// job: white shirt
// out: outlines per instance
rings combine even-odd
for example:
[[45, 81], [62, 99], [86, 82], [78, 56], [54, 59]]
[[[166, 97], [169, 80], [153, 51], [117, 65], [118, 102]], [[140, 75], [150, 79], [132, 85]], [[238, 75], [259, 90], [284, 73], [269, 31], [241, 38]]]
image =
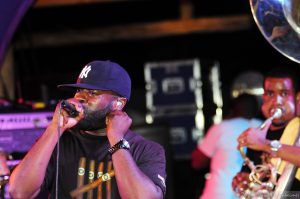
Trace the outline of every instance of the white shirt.
[[212, 126], [205, 135], [204, 139], [200, 141], [198, 145], [198, 149], [202, 151], [205, 155], [211, 158], [210, 169], [210, 175], [206, 181], [204, 189], [202, 195], [199, 197], [202, 199], [226, 199], [237, 198], [234, 194], [231, 185], [233, 177], [240, 171], [243, 163], [243, 159], [240, 153], [237, 149], [238, 144], [237, 139], [240, 134], [245, 130], [250, 127], [258, 127], [262, 122], [256, 119], [249, 120], [242, 118], [233, 118], [235, 119], [225, 120], [218, 124]]

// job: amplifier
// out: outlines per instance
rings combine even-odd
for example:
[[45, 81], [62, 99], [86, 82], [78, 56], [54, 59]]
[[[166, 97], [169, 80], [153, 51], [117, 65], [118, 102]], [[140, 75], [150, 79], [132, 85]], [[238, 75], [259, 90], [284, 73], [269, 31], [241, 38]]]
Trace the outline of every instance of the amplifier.
[[169, 133], [169, 140], [174, 159], [190, 159], [192, 151], [196, 147], [198, 140], [202, 139], [204, 135], [204, 131], [203, 124], [204, 126], [203, 114], [201, 110], [196, 110], [198, 111], [191, 112], [171, 114], [165, 115], [167, 114], [159, 115], [154, 115], [154, 120], [156, 124], [163, 124], [169, 126], [169, 132], [162, 132], [165, 133]]

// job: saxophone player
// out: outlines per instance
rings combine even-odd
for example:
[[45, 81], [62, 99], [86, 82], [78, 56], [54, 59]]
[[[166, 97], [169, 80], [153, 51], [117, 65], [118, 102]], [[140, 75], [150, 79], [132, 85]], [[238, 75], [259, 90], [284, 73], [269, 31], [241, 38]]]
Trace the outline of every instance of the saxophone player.
[[[300, 99], [299, 84], [297, 80], [298, 74], [298, 68], [294, 69], [279, 67], [272, 70], [265, 76], [264, 83], [264, 89], [263, 102], [261, 110], [265, 118], [267, 119], [263, 126], [256, 128], [250, 128], [244, 131], [238, 138], [239, 147], [247, 147], [247, 157], [256, 165], [262, 164], [262, 163], [271, 158], [278, 157], [299, 166], [300, 162], [298, 154], [300, 153], [300, 149], [289, 145], [293, 145], [298, 136], [299, 128], [299, 118], [296, 117], [297, 113], [297, 100]], [[233, 188], [241, 185], [243, 180], [249, 183], [249, 174], [251, 171], [247, 165], [242, 166], [242, 172], [238, 173], [234, 178], [232, 184]], [[289, 191], [294, 191], [299, 190], [300, 184], [300, 173], [297, 169], [294, 179], [292, 179], [289, 189]], [[272, 117], [274, 110], [280, 110], [281, 112], [280, 117]], [[278, 166], [278, 174], [283, 173], [280, 170], [281, 166]]]

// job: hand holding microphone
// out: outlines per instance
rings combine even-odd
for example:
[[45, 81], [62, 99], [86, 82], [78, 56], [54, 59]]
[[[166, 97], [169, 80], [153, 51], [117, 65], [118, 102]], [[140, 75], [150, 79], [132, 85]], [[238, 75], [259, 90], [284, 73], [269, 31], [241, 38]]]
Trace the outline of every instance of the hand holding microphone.
[[84, 117], [83, 105], [74, 98], [70, 98], [72, 99], [65, 100], [61, 100], [58, 105], [57, 107], [57, 111], [58, 111], [60, 106], [61, 110], [62, 111], [56, 112], [59, 114], [55, 114], [55, 118], [54, 116], [53, 119], [54, 123], [58, 123], [60, 127], [64, 129], [68, 129], [74, 126]]
[[65, 100], [62, 100], [61, 103], [62, 110], [63, 109], [67, 112], [69, 116], [74, 118], [78, 116], [79, 114], [79, 113], [76, 109], [75, 105], [72, 104]]

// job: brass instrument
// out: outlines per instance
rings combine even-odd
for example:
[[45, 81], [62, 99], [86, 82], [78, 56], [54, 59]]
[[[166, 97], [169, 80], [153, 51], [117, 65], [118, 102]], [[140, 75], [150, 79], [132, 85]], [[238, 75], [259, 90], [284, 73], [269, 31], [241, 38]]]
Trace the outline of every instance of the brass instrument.
[[300, 63], [300, 0], [250, 0], [250, 4], [252, 13], [255, 21], [259, 29], [267, 41], [279, 52], [293, 61]]
[[[248, 177], [245, 173], [244, 180], [241, 180], [239, 184], [234, 184], [233, 180], [233, 190], [237, 196], [244, 199], [257, 198], [272, 198], [274, 192], [274, 188], [277, 184], [277, 168], [281, 162], [278, 161], [276, 165], [272, 165], [269, 158], [264, 159], [262, 164], [258, 165], [254, 165], [254, 163], [245, 155], [244, 151], [244, 147], [240, 147], [240, 152], [244, 160], [244, 163], [250, 168], [251, 172]], [[260, 127], [261, 129], [265, 128], [266, 122], [282, 116], [282, 110], [278, 108], [279, 109], [271, 110], [272, 116], [265, 121]], [[243, 175], [243, 173], [237, 173], [237, 177]]]

